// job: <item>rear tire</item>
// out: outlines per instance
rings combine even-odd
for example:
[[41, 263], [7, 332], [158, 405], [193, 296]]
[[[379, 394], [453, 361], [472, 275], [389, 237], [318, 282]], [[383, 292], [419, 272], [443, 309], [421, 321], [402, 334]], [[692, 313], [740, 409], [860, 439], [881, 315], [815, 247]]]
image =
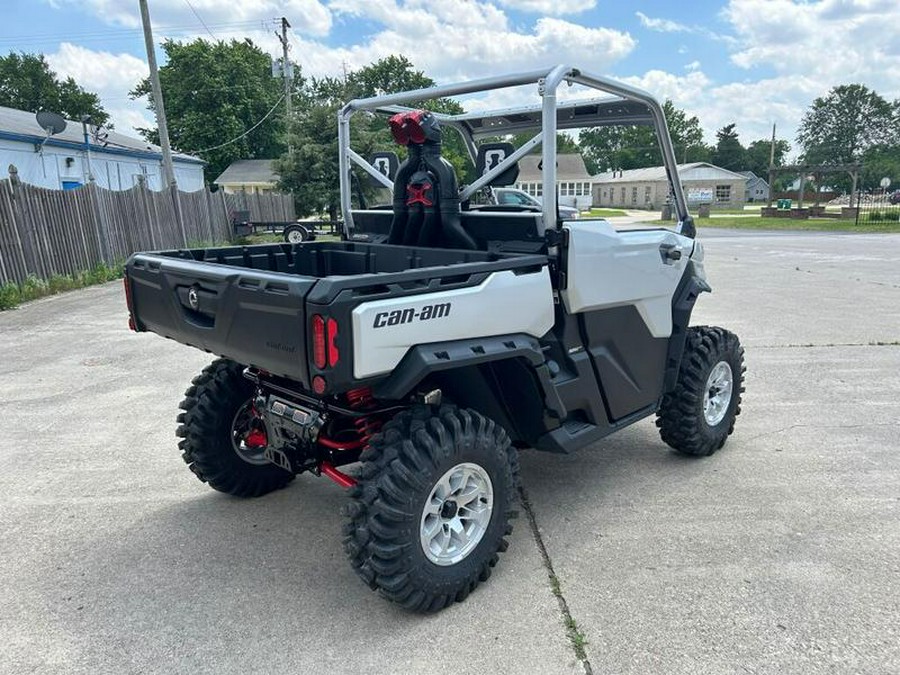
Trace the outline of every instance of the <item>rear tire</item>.
[[509, 520], [514, 517], [518, 470], [517, 454], [503, 428], [474, 411], [446, 405], [436, 409], [420, 406], [400, 413], [383, 428], [360, 457], [363, 464], [358, 485], [350, 490], [351, 501], [344, 511], [349, 520], [344, 529], [344, 547], [354, 569], [374, 591], [408, 609], [431, 613], [463, 600], [478, 584], [488, 579], [500, 553], [507, 549], [506, 537], [512, 530]]
[[708, 456], [722, 448], [727, 438], [733, 431], [736, 418], [740, 413], [741, 395], [744, 391], [743, 375], [746, 370], [743, 360], [743, 349], [737, 336], [723, 328], [702, 326], [688, 329], [676, 387], [664, 396], [656, 420], [663, 441], [679, 453], [695, 456]]
[[250, 404], [254, 393], [253, 385], [243, 376], [243, 366], [227, 359], [217, 359], [203, 370], [193, 381], [180, 405], [183, 412], [178, 415], [179, 426], [176, 435], [182, 439], [179, 443], [183, 458], [197, 478], [218, 491], [241, 497], [256, 497], [284, 487], [294, 479], [294, 475], [266, 461], [262, 455], [265, 445], [248, 445], [245, 441]]

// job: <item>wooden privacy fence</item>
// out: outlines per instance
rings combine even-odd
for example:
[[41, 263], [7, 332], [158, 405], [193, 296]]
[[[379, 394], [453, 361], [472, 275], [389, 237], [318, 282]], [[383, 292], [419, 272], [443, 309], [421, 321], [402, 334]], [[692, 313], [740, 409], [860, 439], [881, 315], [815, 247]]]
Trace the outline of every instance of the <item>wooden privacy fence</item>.
[[10, 166], [10, 177], [0, 181], [0, 283], [21, 282], [31, 275], [45, 279], [55, 275], [68, 275], [92, 268], [99, 263], [113, 264], [137, 251], [176, 248], [200, 242], [226, 242], [232, 237], [232, 213], [239, 210], [250, 211], [252, 220], [295, 221], [293, 198], [289, 195], [271, 193], [263, 195], [212, 193], [207, 190], [183, 192], [168, 188], [158, 192], [150, 190], [144, 181], [127, 191], [110, 191], [92, 184], [68, 191], [52, 190], [22, 183], [14, 166]]

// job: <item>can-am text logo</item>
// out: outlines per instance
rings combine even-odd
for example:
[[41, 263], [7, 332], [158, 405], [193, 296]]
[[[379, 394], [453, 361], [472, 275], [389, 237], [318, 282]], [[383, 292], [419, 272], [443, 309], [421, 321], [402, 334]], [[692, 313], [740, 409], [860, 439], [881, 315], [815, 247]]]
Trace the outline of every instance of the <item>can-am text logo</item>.
[[376, 314], [374, 319], [373, 328], [379, 328], [410, 323], [416, 321], [425, 321], [435, 319], [449, 317], [452, 302], [433, 305], [427, 305], [418, 310], [413, 308], [400, 309], [389, 312], [380, 312]]

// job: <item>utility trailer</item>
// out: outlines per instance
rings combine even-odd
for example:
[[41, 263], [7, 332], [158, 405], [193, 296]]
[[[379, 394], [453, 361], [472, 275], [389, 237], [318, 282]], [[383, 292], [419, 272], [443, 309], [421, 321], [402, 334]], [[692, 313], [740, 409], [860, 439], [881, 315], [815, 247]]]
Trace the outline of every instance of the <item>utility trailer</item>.
[[[126, 266], [125, 285], [130, 325], [220, 355], [187, 389], [177, 431], [184, 460], [197, 477], [219, 491], [254, 497], [284, 487], [302, 472], [326, 476], [349, 490], [343, 543], [352, 566], [369, 586], [406, 608], [434, 612], [466, 597], [489, 573], [506, 547], [517, 498], [519, 449], [571, 453], [654, 413], [663, 440], [680, 453], [706, 457], [722, 447], [734, 427], [743, 389], [743, 351], [737, 336], [722, 328], [688, 325], [695, 301], [708, 287], [700, 244], [686, 206], [662, 109], [654, 98], [643, 91], [563, 65], [550, 69], [351, 101], [338, 113], [343, 241], [135, 253]], [[678, 226], [617, 229], [603, 219], [563, 220], [556, 211], [556, 130], [617, 124], [648, 124], [655, 129], [669, 177]], [[476, 190], [513, 184], [519, 159], [539, 146], [543, 156], [543, 212], [468, 209]], [[407, 156], [392, 181], [349, 146], [351, 118], [362, 112], [385, 115], [396, 143], [406, 148]], [[408, 107], [413, 102], [527, 85], [539, 102], [489, 113], [445, 115]], [[362, 170], [393, 192], [391, 208], [354, 208], [350, 184], [353, 170]], [[471, 184], [459, 187], [453, 167], [441, 155], [443, 133], [459, 133], [480, 175]], [[583, 85], [612, 95], [599, 99], [558, 102], [557, 91], [563, 83]], [[536, 135], [518, 149], [495, 138], [529, 130]]]

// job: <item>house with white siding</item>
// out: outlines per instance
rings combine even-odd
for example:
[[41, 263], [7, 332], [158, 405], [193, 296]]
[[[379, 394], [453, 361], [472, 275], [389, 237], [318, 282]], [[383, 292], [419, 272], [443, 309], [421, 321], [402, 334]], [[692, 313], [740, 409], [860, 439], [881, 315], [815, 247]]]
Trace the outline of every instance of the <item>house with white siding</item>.
[[[591, 207], [592, 197], [592, 179], [585, 166], [583, 159], [580, 154], [571, 153], [557, 155], [557, 186], [558, 204], [576, 207], [580, 210], [586, 210]], [[515, 187], [522, 190], [535, 197], [541, 199], [543, 192], [543, 177], [539, 164], [542, 159], [542, 154], [529, 154], [519, 160], [519, 174]]]
[[[135, 186], [142, 175], [150, 189], [159, 190], [163, 187], [162, 170], [162, 157], [160, 148], [143, 140], [110, 130], [103, 139], [94, 138], [89, 132], [86, 137], [81, 121], [67, 120], [66, 127], [60, 134], [50, 135], [38, 124], [34, 113], [0, 106], [0, 165], [4, 170], [10, 165], [17, 167], [19, 179], [24, 182], [51, 189], [72, 189], [87, 183], [92, 175], [97, 185], [110, 190], [126, 190]], [[197, 157], [173, 152], [173, 163], [177, 185], [180, 190], [190, 192], [204, 188], [203, 170], [205, 162]]]

